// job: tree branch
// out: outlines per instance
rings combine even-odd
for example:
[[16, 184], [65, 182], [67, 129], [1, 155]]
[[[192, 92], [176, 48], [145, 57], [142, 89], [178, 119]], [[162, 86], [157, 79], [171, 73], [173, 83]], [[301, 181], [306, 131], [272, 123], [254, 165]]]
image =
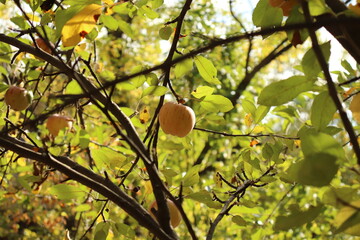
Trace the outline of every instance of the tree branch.
[[72, 179], [90, 188], [108, 198], [113, 202], [138, 221], [140, 225], [146, 228], [161, 239], [168, 240], [173, 240], [174, 238], [165, 233], [163, 230], [144, 208], [132, 198], [125, 193], [111, 181], [78, 164], [67, 157], [59, 156], [54, 156], [42, 149], [37, 148], [34, 152], [35, 146], [26, 143], [11, 137], [0, 135], [0, 146], [17, 154], [22, 157], [33, 159], [56, 169], [65, 174]]
[[[344, 125], [344, 127], [348, 134], [355, 154], [357, 158], [357, 162], [360, 166], [360, 150], [356, 135], [352, 125], [345, 111], [342, 106], [342, 104], [338, 96], [337, 90], [335, 85], [330, 74], [328, 65], [326, 61], [319, 45], [315, 31], [313, 27], [308, 28], [309, 33], [312, 43], [313, 49], [315, 53], [319, 63], [323, 71], [327, 84], [329, 93], [340, 115], [342, 121]], [[305, 17], [307, 23], [310, 25], [312, 21], [309, 9], [308, 3], [304, 0], [301, 1]]]

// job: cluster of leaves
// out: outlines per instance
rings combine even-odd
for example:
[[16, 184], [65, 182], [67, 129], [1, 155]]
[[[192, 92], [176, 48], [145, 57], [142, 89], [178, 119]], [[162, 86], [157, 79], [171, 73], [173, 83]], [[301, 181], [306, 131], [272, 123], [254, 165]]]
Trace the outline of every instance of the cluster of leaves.
[[[46, 0], [0, 1], [0, 11], [16, 10], [14, 15], [2, 20], [13, 25], [0, 34], [0, 70], [2, 82], [0, 88], [2, 96], [10, 85], [19, 85], [34, 92], [34, 100], [26, 111], [14, 111], [1, 101], [0, 164], [0, 239], [58, 238], [79, 239], [153, 239], [198, 239], [289, 239], [329, 238], [335, 235], [340, 239], [360, 235], [359, 201], [360, 159], [356, 122], [350, 119], [346, 111], [351, 97], [358, 87], [359, 66], [343, 59], [338, 69], [327, 69], [332, 44], [328, 41], [320, 43], [315, 34], [316, 29], [323, 26], [339, 40], [350, 55], [359, 62], [353, 28], [359, 23], [356, 6], [347, 6], [335, 0], [287, 1], [259, 0], [253, 12], [251, 23], [236, 16], [235, 1], [229, 0], [227, 13], [220, 12], [212, 1], [186, 1], [169, 7], [160, 0], [116, 1], [106, 0], [57, 1]], [[157, 116], [164, 101], [178, 101], [192, 107], [197, 117], [195, 129], [185, 139], [166, 135], [159, 128]], [[73, 117], [73, 128], [61, 130], [58, 136], [51, 136], [44, 123], [49, 116], [55, 113]], [[184, 220], [175, 231], [170, 227], [166, 198], [175, 202]], [[146, 209], [155, 200], [159, 202], [158, 219], [154, 220]], [[349, 24], [346, 34], [339, 35], [338, 24]], [[45, 42], [48, 52], [36, 43], [39, 38]]]

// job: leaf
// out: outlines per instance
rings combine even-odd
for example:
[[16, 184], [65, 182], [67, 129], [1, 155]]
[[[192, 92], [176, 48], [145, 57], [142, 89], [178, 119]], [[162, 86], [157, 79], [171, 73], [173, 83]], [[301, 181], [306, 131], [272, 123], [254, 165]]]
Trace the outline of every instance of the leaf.
[[256, 108], [256, 107], [253, 102], [250, 101], [246, 99], [243, 99], [241, 102], [241, 104], [243, 108], [246, 113], [250, 113], [251, 115], [255, 116]]
[[109, 233], [110, 226], [110, 222], [101, 222], [97, 224], [95, 230], [94, 240], [102, 240], [106, 239]]
[[271, 107], [260, 105], [262, 106], [259, 106], [256, 110], [254, 120], [255, 120], [255, 124], [256, 124], [260, 123], [267, 114], [269, 112], [270, 108]]
[[126, 22], [120, 19], [118, 21], [118, 25], [119, 29], [123, 32], [128, 36], [133, 39], [134, 38], [134, 34], [132, 29], [130, 25]]
[[[322, 70], [315, 53], [313, 49], [314, 48], [310, 48], [305, 54], [302, 59], [301, 64], [303, 71], [308, 78], [313, 78], [318, 76], [318, 75]], [[330, 42], [327, 42], [319, 46], [325, 58], [326, 63], [327, 62], [329, 61], [330, 53]]]
[[246, 114], [244, 118], [245, 126], [250, 127], [252, 125], [253, 121], [252, 115], [249, 113], [247, 114]]
[[304, 211], [294, 210], [290, 215], [286, 216], [278, 216], [275, 221], [274, 228], [274, 230], [278, 231], [282, 230], [284, 231], [289, 229], [293, 229], [301, 226], [314, 220], [321, 212], [323, 208], [323, 205], [319, 205], [317, 206], [310, 206], [308, 210]]
[[160, 28], [159, 33], [160, 38], [164, 40], [168, 40], [173, 32], [173, 28], [169, 26], [165, 26], [165, 27]]
[[212, 195], [207, 191], [205, 190], [201, 190], [201, 191], [189, 194], [186, 197], [205, 204], [209, 207], [212, 208], [219, 209], [222, 207], [221, 203], [213, 201]]
[[200, 98], [210, 95], [212, 95], [212, 93], [213, 93], [215, 89], [207, 86], [201, 86], [199, 87], [191, 93], [194, 97], [199, 99]]
[[66, 86], [65, 93], [68, 94], [74, 94], [74, 95], [78, 94], [82, 94], [83, 92], [80, 85], [74, 80], [73, 81], [69, 81], [71, 82]]
[[336, 233], [344, 232], [344, 233], [356, 236], [360, 236], [360, 200], [358, 200], [350, 203], [349, 202], [349, 206], [346, 206], [340, 209], [340, 210], [336, 216], [334, 222], [334, 224], [338, 227], [335, 232]]
[[175, 65], [174, 72], [176, 78], [180, 78], [186, 74], [187, 73], [191, 71], [193, 67], [193, 60], [191, 59], [187, 59], [185, 60], [180, 62]]
[[337, 109], [330, 96], [326, 90], [315, 97], [314, 101], [311, 108], [311, 122], [314, 127], [318, 130], [323, 129], [327, 126], [332, 119]]
[[62, 38], [63, 46], [66, 47], [74, 46], [78, 44], [95, 26], [98, 18], [101, 14], [102, 10], [102, 6], [97, 4], [90, 4], [85, 7], [79, 12], [73, 16], [70, 20], [68, 20], [62, 29]]
[[195, 64], [200, 74], [204, 80], [210, 83], [217, 84], [221, 84], [221, 83], [217, 78], [217, 70], [214, 66], [212, 62], [204, 57], [200, 56], [196, 56], [195, 59]]
[[294, 164], [289, 168], [288, 172], [292, 179], [301, 184], [319, 187], [329, 185], [331, 181], [337, 172], [339, 166], [336, 162], [337, 158], [335, 156], [325, 153], [316, 153], [305, 157], [305, 159]]
[[[135, 232], [132, 227], [126, 224], [122, 223], [115, 223], [112, 228], [112, 230], [117, 232], [118, 236], [119, 235], [125, 236], [126, 239], [135, 239]], [[119, 237], [118, 239], [120, 239]], [[123, 239], [122, 237], [121, 239]]]
[[258, 27], [264, 28], [269, 27], [282, 25], [281, 24], [283, 18], [282, 11], [281, 9], [276, 7], [276, 8], [270, 5], [268, 0], [260, 0], [257, 4], [253, 12], [252, 19], [254, 25]]
[[314, 83], [313, 79], [302, 76], [293, 76], [288, 79], [273, 83], [264, 88], [260, 94], [258, 101], [259, 104], [267, 106], [275, 106], [283, 104], [288, 102], [292, 100], [299, 94], [303, 92], [308, 91], [312, 89]]
[[205, 110], [212, 112], [226, 112], [230, 111], [233, 107], [233, 106], [230, 100], [227, 98], [221, 95], [207, 95], [200, 104]]
[[238, 215], [236, 215], [232, 217], [232, 222], [233, 222], [239, 226], [245, 226], [247, 222], [240, 216]]
[[149, 110], [148, 107], [144, 107], [140, 112], [139, 117], [141, 123], [144, 124], [148, 122], [150, 118]]
[[338, 141], [328, 134], [315, 132], [300, 130], [298, 135], [300, 136], [301, 144], [301, 148], [305, 156], [309, 156], [318, 153], [325, 153], [333, 156], [339, 159], [345, 159], [345, 154], [344, 150]]
[[102, 169], [106, 167], [114, 168], [115, 167], [119, 167], [119, 168], [126, 164], [127, 164], [127, 158], [123, 155], [117, 152], [105, 147], [104, 147], [96, 149], [92, 149], [91, 153], [94, 160], [98, 169]]
[[161, 96], [165, 94], [168, 90], [168, 88], [163, 86], [151, 86], [147, 88], [143, 91], [143, 92], [141, 96], [141, 98], [142, 98], [148, 95], [155, 96]]
[[109, 15], [101, 15], [100, 18], [100, 20], [108, 29], [113, 31], [117, 30], [119, 26], [119, 22], [113, 17]]
[[56, 196], [57, 196], [58, 199], [63, 200], [68, 200], [79, 199], [83, 200], [86, 196], [87, 194], [88, 193], [78, 186], [71, 185], [67, 184], [58, 184], [53, 186], [52, 186], [49, 191], [52, 194]]
[[183, 187], [190, 187], [198, 183], [200, 179], [199, 174], [200, 165], [196, 165], [194, 166], [187, 171], [189, 172], [187, 172], [182, 180], [182, 183]]

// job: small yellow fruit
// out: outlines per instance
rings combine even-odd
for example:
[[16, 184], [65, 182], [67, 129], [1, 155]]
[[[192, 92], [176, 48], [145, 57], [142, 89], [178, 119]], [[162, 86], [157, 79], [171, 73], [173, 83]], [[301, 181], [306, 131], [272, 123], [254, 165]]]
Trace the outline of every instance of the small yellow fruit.
[[[182, 217], [179, 210], [177, 208], [175, 204], [171, 200], [167, 199], [167, 205], [169, 209], [170, 215], [170, 222], [172, 227], [175, 228], [179, 225], [182, 219]], [[158, 209], [157, 202], [155, 201], [150, 205], [149, 210], [150, 214], [155, 220], [156, 218], [154, 212], [156, 212]]]
[[167, 134], [169, 134], [180, 137], [184, 137], [191, 132], [194, 127], [195, 123], [195, 114], [193, 110], [189, 107], [184, 105], [172, 102], [166, 102], [162, 107], [159, 113], [159, 120], [161, 129]]
[[10, 106], [13, 110], [17, 111], [21, 111], [26, 109], [30, 104], [32, 100], [33, 96], [32, 92], [25, 89], [21, 87], [15, 86], [10, 86], [8, 90], [6, 91], [5, 96], [5, 103]]
[[72, 122], [74, 121], [70, 118], [66, 116], [63, 116], [58, 114], [54, 114], [47, 119], [46, 126], [52, 136], [56, 137], [61, 129], [68, 128], [70, 129], [72, 126]]

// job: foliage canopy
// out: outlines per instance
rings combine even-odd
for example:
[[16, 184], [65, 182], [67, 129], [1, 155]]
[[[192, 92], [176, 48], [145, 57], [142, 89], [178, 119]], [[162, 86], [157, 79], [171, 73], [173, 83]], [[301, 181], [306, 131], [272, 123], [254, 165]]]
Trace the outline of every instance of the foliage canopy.
[[[360, 150], [358, 142], [360, 104], [355, 96], [359, 87], [360, 38], [360, 2], [355, 5], [336, 0], [258, 0], [252, 12], [252, 19], [247, 19], [239, 1], [229, 0], [226, 8], [213, 1], [194, 1], [188, 0], [166, 3], [162, 0], [113, 1], [109, 0], [74, 1], [34, 0], [0, 0], [1, 21], [0, 32], [0, 94], [2, 98], [12, 84], [33, 92], [34, 98], [26, 110], [16, 111], [0, 101], [0, 162], [0, 239], [277, 239], [354, 239], [360, 235]], [[158, 116], [162, 105], [170, 101], [190, 106], [196, 114], [196, 124], [191, 133], [182, 138], [165, 134], [159, 126]], [[172, 229], [167, 204], [171, 199], [184, 219], [177, 228]], [[341, 59], [333, 59], [331, 50], [339, 41], [345, 53]], [[54, 116], [64, 116], [55, 131], [46, 121]], [[330, 40], [323, 37], [325, 31], [334, 37]], [[159, 209], [148, 209], [155, 200]]]

